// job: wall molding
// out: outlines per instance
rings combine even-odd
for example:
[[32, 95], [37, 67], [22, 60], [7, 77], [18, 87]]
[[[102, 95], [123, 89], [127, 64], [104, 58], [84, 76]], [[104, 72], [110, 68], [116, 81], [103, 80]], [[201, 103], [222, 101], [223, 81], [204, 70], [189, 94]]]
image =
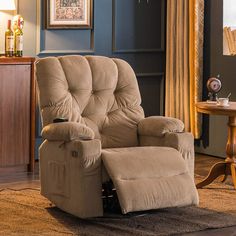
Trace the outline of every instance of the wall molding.
[[115, 54], [131, 54], [146, 53], [155, 53], [159, 52], [157, 53], [163, 52], [163, 53], [165, 52], [164, 49], [160, 48], [150, 49], [115, 49], [113, 46], [112, 52]]
[[165, 78], [164, 80], [165, 73], [163, 72], [156, 72], [152, 73], [136, 73], [136, 77], [139, 78], [155, 78], [155, 80], [158, 76], [158, 80], [156, 81], [160, 81], [160, 102], [159, 100], [160, 108], [160, 115], [163, 116], [165, 115]]
[[42, 10], [41, 3], [42, 5], [42, 0], [36, 0], [36, 9], [37, 13], [36, 15], [37, 19], [36, 30], [36, 49], [35, 54], [38, 56], [54, 55], [54, 54], [58, 55], [71, 54], [79, 54], [84, 55], [91, 54], [89, 55], [95, 54], [94, 35], [94, 29], [90, 29], [91, 34], [90, 39], [90, 47], [89, 49], [73, 50], [42, 50], [41, 47], [41, 33], [42, 19], [41, 14], [42, 16]]
[[161, 53], [165, 52], [165, 10], [165, 0], [161, 0], [161, 43], [160, 48], [151, 48], [143, 49], [145, 48], [129, 49], [117, 49], [116, 46], [116, 16], [115, 11], [116, 13], [116, 9], [115, 5], [117, 0], [112, 0], [112, 53], [117, 54], [130, 54], [149, 53]]
[[140, 72], [142, 73], [136, 73], [136, 77], [162, 77], [166, 74], [163, 72], [158, 72], [150, 73], [152, 72], [144, 73]]

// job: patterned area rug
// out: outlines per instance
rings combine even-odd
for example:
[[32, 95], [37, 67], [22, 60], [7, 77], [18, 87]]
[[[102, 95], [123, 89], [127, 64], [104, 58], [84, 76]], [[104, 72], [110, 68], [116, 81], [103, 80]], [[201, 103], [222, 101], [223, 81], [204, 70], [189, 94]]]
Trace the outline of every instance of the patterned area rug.
[[[0, 191], [0, 235], [22, 235], [26, 236], [37, 235], [55, 235], [104, 236], [131, 235], [142, 236], [146, 235], [150, 236], [178, 234], [198, 231], [211, 228], [218, 228], [236, 225], [236, 192], [232, 186], [219, 183], [215, 183], [204, 189], [199, 190], [200, 200], [200, 207], [190, 207], [166, 209], [132, 214], [125, 216], [117, 214], [111, 214], [101, 218], [85, 219], [87, 220], [80, 219], [63, 212], [54, 206], [46, 199], [40, 195], [39, 191], [35, 190], [24, 190], [18, 191], [6, 190]], [[199, 176], [196, 180], [199, 181]]]

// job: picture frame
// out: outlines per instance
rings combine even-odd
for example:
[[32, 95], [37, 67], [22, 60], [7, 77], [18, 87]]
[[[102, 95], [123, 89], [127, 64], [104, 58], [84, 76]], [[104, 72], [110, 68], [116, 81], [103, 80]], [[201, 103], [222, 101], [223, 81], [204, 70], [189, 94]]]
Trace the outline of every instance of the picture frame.
[[45, 0], [45, 28], [48, 29], [90, 29], [92, 28], [93, 10], [93, 0]]

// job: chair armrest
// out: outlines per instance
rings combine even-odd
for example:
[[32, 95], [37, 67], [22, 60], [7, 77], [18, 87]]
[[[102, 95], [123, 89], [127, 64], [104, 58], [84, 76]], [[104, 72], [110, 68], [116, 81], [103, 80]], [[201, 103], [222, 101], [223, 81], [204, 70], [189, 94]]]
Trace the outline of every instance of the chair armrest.
[[72, 214], [82, 218], [99, 216], [103, 216], [102, 194], [101, 190], [102, 188], [101, 165], [101, 141], [96, 139], [84, 141], [80, 140], [75, 140], [70, 142], [52, 141], [45, 140], [39, 150], [40, 156], [39, 160], [40, 164], [41, 193], [60, 208]]
[[193, 133], [186, 132], [182, 132], [184, 133], [166, 133], [164, 137], [164, 146], [170, 147], [174, 148], [180, 152], [187, 165], [187, 167], [191, 176], [194, 177], [194, 159], [195, 155], [194, 150], [194, 138], [192, 134]]
[[81, 166], [85, 169], [90, 168], [96, 168], [98, 167], [96, 166], [101, 164], [101, 141], [98, 139], [95, 139], [91, 140], [77, 140], [73, 142], [71, 142], [67, 144], [69, 149], [71, 150], [71, 156], [80, 159]]
[[169, 117], [157, 116], [151, 116], [141, 120], [138, 125], [138, 131], [139, 135], [143, 136], [147, 136], [162, 137], [165, 133], [170, 132], [183, 132], [184, 128], [184, 126], [183, 122], [178, 119]]
[[181, 152], [184, 150], [193, 150], [194, 146], [194, 138], [192, 134], [192, 133], [187, 132], [177, 133], [172, 133], [168, 132], [170, 133], [166, 133], [163, 138], [164, 138], [164, 146], [171, 147], [176, 149]]
[[94, 134], [93, 130], [86, 126], [82, 124], [80, 124], [76, 122], [62, 122], [60, 123], [52, 123], [44, 127], [41, 133], [42, 137], [50, 141], [65, 141], [69, 142], [70, 141], [79, 139], [82, 140], [89, 140], [94, 139]]
[[194, 168], [194, 139], [192, 134], [184, 131], [184, 126], [183, 122], [175, 118], [156, 116], [152, 116], [154, 117], [149, 117], [144, 119], [139, 122], [138, 126], [139, 140], [140, 146], [162, 146], [171, 147], [178, 150], [182, 155], [185, 161], [190, 174], [193, 178]]

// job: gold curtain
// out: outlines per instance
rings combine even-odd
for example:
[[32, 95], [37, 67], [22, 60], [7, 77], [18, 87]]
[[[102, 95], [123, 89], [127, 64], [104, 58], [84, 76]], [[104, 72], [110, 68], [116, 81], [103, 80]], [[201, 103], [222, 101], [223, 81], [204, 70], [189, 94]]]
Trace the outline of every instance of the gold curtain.
[[193, 133], [195, 138], [200, 138], [200, 117], [197, 113], [195, 106], [195, 103], [201, 99], [201, 95], [203, 52], [203, 38], [204, 16], [204, 0], [167, 0], [167, 26], [166, 59], [166, 88], [165, 111], [165, 115], [168, 116], [175, 117], [182, 120], [185, 124], [185, 130]]

